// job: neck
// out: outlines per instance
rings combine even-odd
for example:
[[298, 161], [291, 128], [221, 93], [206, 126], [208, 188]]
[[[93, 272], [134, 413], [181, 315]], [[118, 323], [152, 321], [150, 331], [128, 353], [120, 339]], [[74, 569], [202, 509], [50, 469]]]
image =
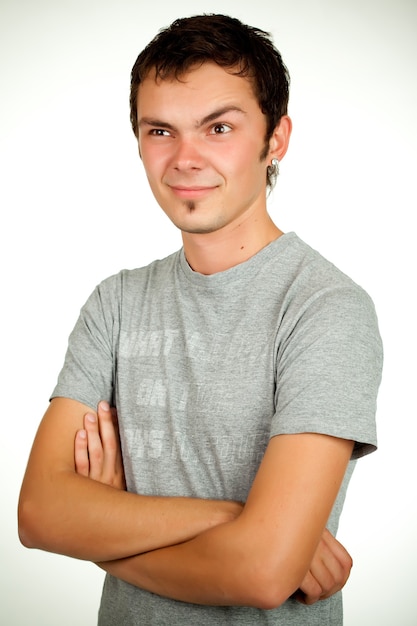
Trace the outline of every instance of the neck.
[[182, 232], [185, 255], [188, 263], [193, 270], [202, 274], [209, 275], [224, 271], [244, 262], [256, 254], [263, 248], [283, 234], [281, 230], [273, 223], [269, 216], [266, 212], [264, 219], [247, 220], [236, 225], [231, 225], [215, 232], [201, 234]]

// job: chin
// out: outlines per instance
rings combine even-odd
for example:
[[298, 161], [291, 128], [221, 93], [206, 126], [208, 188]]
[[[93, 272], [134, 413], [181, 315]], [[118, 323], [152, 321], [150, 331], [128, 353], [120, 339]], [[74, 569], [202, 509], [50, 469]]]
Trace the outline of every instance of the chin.
[[212, 212], [209, 207], [203, 210], [203, 207], [199, 207], [198, 203], [192, 201], [188, 201], [180, 206], [180, 211], [164, 211], [178, 229], [184, 233], [195, 234], [207, 234], [218, 231], [227, 224], [219, 215], [217, 220], [213, 218]]
[[206, 227], [202, 226], [201, 227], [195, 226], [197, 227], [186, 227], [180, 228], [181, 232], [189, 234], [209, 234], [217, 231], [219, 228]]

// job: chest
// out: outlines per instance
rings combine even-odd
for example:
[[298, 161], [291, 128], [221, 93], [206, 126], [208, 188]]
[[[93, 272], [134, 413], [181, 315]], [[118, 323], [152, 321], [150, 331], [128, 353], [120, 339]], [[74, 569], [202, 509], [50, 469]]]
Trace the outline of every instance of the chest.
[[208, 497], [242, 498], [251, 484], [269, 439], [270, 422], [274, 412], [275, 374], [275, 327], [271, 313], [261, 319], [250, 310], [236, 315], [224, 311], [202, 310], [187, 302], [174, 305], [170, 302], [159, 300], [142, 307], [136, 319], [129, 317], [121, 327], [117, 349], [116, 398], [125, 457], [132, 460], [128, 471], [132, 489], [143, 492]]

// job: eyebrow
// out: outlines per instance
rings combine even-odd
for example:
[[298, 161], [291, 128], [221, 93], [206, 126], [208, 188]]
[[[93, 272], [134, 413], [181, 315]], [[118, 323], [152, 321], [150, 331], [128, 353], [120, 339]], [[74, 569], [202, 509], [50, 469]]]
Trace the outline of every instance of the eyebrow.
[[239, 107], [234, 105], [230, 105], [223, 107], [214, 111], [206, 116], [201, 120], [197, 122], [196, 126], [199, 128], [210, 122], [211, 122], [225, 114], [232, 112], [236, 112], [241, 114], [246, 115], [245, 111]]
[[[200, 128], [206, 124], [211, 122], [224, 115], [230, 112], [236, 112], [243, 115], [247, 115], [245, 111], [239, 107], [234, 105], [228, 105], [218, 109], [210, 113], [200, 120], [196, 121], [196, 128]], [[144, 126], [144, 125], [167, 129], [168, 130], [177, 131], [176, 127], [168, 122], [148, 117], [142, 117], [137, 124], [140, 126]]]

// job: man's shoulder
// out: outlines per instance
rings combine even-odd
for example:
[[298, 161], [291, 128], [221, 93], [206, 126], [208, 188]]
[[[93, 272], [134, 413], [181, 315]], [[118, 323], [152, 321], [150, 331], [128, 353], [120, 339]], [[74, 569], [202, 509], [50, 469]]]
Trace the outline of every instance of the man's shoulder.
[[156, 259], [146, 265], [131, 269], [123, 269], [116, 273], [104, 279], [98, 286], [98, 290], [108, 290], [112, 291], [120, 289], [139, 289], [148, 285], [150, 281], [155, 282], [165, 279], [170, 273], [174, 271], [177, 262], [180, 255], [181, 250], [179, 250], [162, 259]]
[[310, 246], [293, 233], [288, 239], [284, 255], [274, 263], [275, 282], [282, 285], [280, 296], [282, 304], [282, 310], [286, 312], [286, 317], [295, 320], [321, 317], [325, 320], [334, 320], [337, 326], [338, 320], [350, 318], [364, 321], [368, 324], [375, 325], [376, 320], [374, 303], [368, 293], [348, 275], [315, 249]]
[[293, 232], [289, 232], [282, 240], [281, 245], [276, 247], [267, 271], [272, 273], [273, 277], [286, 283], [288, 290], [302, 292], [307, 296], [325, 290], [341, 289], [361, 293], [363, 289], [354, 280], [316, 249], [311, 246]]

